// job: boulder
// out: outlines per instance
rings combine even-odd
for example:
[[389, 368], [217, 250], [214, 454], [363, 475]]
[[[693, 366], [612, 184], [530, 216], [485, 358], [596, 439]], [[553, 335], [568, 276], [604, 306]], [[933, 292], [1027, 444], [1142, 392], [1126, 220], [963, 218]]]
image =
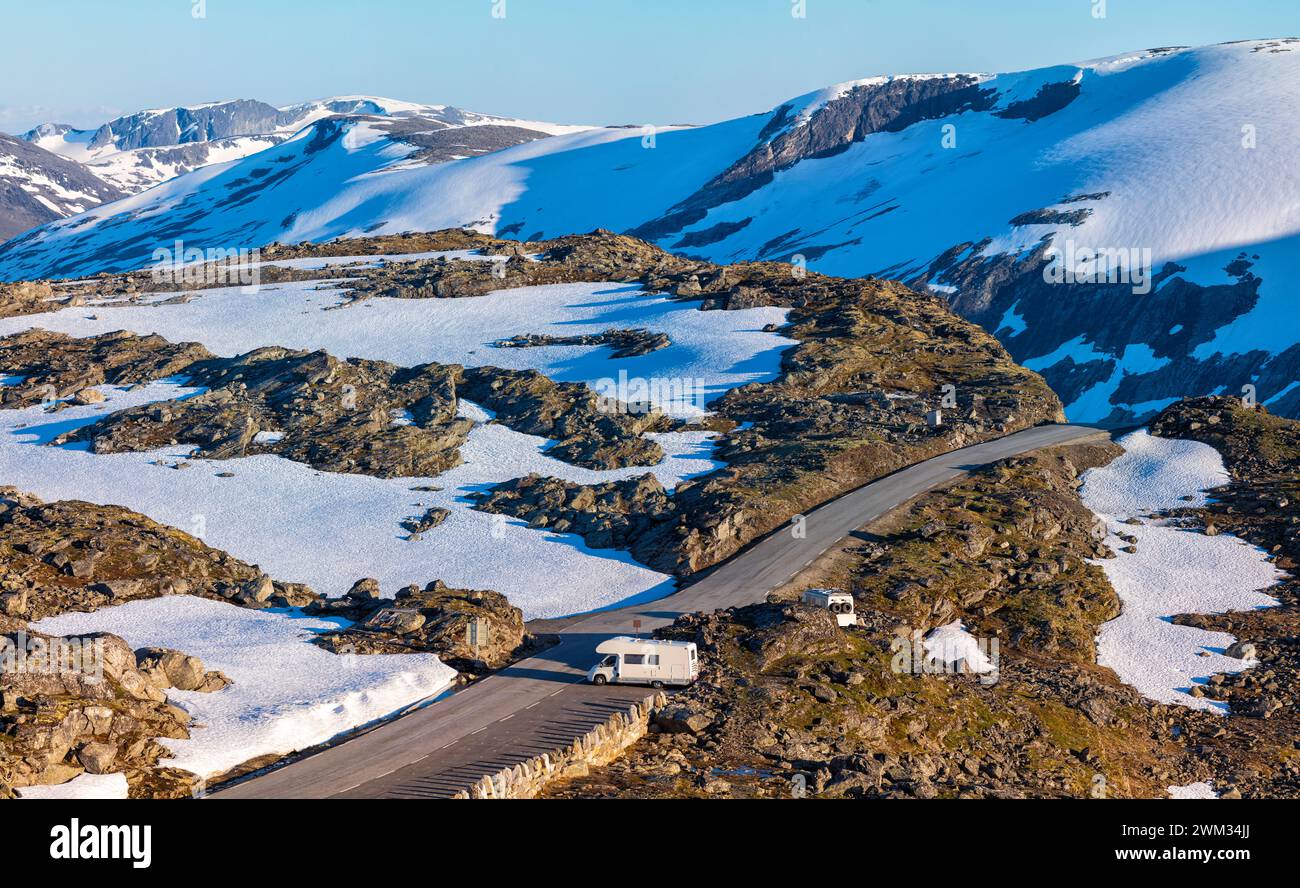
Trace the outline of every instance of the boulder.
[[112, 770], [118, 751], [115, 745], [104, 742], [94, 741], [85, 744], [78, 753], [78, 760], [89, 774], [103, 774], [108, 773]]
[[378, 600], [383, 598], [379, 583], [375, 578], [363, 578], [356, 581], [347, 592], [345, 597], [357, 601]]
[[28, 594], [26, 589], [0, 594], [0, 612], [7, 616], [18, 617], [24, 616], [28, 609]]
[[269, 576], [263, 574], [245, 583], [242, 590], [244, 598], [250, 601], [260, 603], [266, 602], [275, 594], [274, 583]]
[[713, 721], [712, 717], [684, 706], [673, 706], [662, 709], [655, 713], [653, 723], [661, 732], [670, 733], [698, 734], [711, 725]]
[[152, 647], [139, 649], [135, 653], [139, 671], [156, 687], [162, 690], [173, 688], [184, 691], [210, 692], [223, 689], [233, 683], [220, 671], [207, 671], [199, 658], [171, 649]]
[[424, 626], [426, 619], [418, 610], [407, 608], [382, 608], [374, 613], [364, 624], [367, 629], [390, 632], [396, 635], [407, 635], [417, 631]]
[[106, 400], [105, 395], [97, 389], [93, 388], [86, 388], [75, 394], [72, 399], [72, 403], [79, 406], [91, 405], [101, 403]]
[[1231, 657], [1239, 659], [1255, 659], [1257, 655], [1256, 646], [1252, 643], [1244, 640], [1240, 640], [1235, 642], [1225, 649], [1225, 655]]

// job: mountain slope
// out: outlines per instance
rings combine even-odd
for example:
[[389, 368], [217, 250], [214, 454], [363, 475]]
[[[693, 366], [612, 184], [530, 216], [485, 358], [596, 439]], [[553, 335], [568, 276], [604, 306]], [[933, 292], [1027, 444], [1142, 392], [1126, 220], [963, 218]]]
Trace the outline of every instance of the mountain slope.
[[[997, 335], [1017, 360], [1042, 373], [1066, 401], [1071, 419], [1128, 422], [1150, 415], [1178, 397], [1217, 391], [1238, 394], [1247, 384], [1275, 412], [1300, 416], [1300, 330], [1287, 297], [1300, 257], [1300, 42], [1283, 40], [1140, 52], [1100, 61], [1001, 75], [959, 74], [871, 78], [812, 92], [764, 114], [698, 128], [606, 129], [558, 137], [436, 167], [402, 163], [411, 152], [380, 141], [369, 123], [322, 122], [277, 152], [178, 179], [166, 187], [43, 229], [0, 248], [0, 278], [67, 275], [144, 265], [155, 246], [180, 236], [214, 247], [458, 226], [533, 239], [600, 227], [636, 233], [664, 247], [716, 261], [783, 258], [832, 275], [884, 275], [941, 292], [958, 311]], [[1098, 278], [1098, 250], [1111, 267]]]
[[94, 174], [130, 194], [207, 165], [238, 159], [279, 144], [313, 122], [339, 116], [367, 116], [392, 121], [391, 129], [409, 137], [426, 136], [462, 127], [505, 126], [528, 132], [532, 138], [583, 128], [491, 116], [443, 105], [425, 105], [372, 96], [342, 96], [278, 108], [259, 101], [245, 99], [183, 107], [145, 110], [117, 118], [95, 129], [79, 130], [65, 124], [44, 123], [21, 135], [23, 140], [87, 166]]
[[87, 172], [81, 165], [7, 135], [0, 133], [0, 238], [5, 238], [55, 219], [62, 218], [123, 196], [123, 192]]

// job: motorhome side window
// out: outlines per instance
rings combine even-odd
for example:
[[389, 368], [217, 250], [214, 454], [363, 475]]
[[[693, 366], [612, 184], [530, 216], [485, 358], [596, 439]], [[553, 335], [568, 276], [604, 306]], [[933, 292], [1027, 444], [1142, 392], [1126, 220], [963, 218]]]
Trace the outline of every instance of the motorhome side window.
[[625, 665], [644, 665], [645, 655], [639, 654], [624, 654], [623, 659]]
[[658, 654], [652, 654], [647, 656], [647, 665], [652, 666], [659, 666], [659, 659], [660, 659]]

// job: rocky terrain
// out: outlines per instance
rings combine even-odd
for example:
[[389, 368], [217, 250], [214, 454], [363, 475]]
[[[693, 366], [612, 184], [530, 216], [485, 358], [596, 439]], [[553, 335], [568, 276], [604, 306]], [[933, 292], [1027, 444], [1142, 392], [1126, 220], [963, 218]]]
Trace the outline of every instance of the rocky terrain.
[[167, 767], [158, 737], [187, 738], [190, 715], [166, 701], [166, 689], [216, 692], [230, 681], [186, 653], [150, 647], [133, 652], [121, 638], [105, 634], [87, 639], [52, 637], [29, 631], [27, 622], [70, 611], [87, 611], [132, 600], [177, 594], [199, 595], [249, 606], [301, 604], [316, 598], [308, 589], [274, 582], [256, 569], [185, 534], [119, 507], [77, 502], [46, 503], [10, 488], [0, 488], [0, 627], [7, 657], [31, 648], [30, 639], [43, 638], [43, 646], [99, 642], [102, 646], [102, 678], [77, 664], [59, 660], [57, 669], [5, 669], [0, 676], [0, 798], [25, 785], [62, 783], [80, 773], [126, 772], [133, 796], [189, 795], [195, 775]]
[[[507, 247], [485, 238], [481, 250], [510, 258], [498, 263], [422, 260], [360, 273], [345, 284], [354, 300], [377, 296], [404, 298], [461, 298], [510, 287], [579, 281], [628, 281], [696, 303], [702, 311], [770, 305], [790, 308], [790, 322], [781, 332], [800, 342], [783, 357], [781, 377], [773, 383], [744, 385], [711, 404], [711, 425], [726, 432], [716, 451], [728, 468], [676, 489], [669, 519], [660, 510], [631, 518], [639, 530], [626, 536], [637, 559], [657, 568], [685, 575], [712, 564], [809, 507], [889, 471], [943, 451], [1061, 417], [1059, 402], [1039, 378], [1012, 363], [993, 338], [949, 313], [940, 300], [889, 282], [844, 280], [801, 273], [783, 263], [743, 263], [724, 267], [674, 256], [633, 238], [599, 232]], [[485, 499], [482, 508], [536, 518], [536, 502], [507, 508], [522, 480], [505, 486], [500, 497]], [[625, 518], [597, 511], [594, 527], [596, 540], [619, 535], [609, 524]], [[591, 523], [561, 509], [547, 518], [585, 526]]]
[[1220, 396], [1184, 400], [1165, 409], [1151, 424], [1152, 434], [1193, 439], [1211, 445], [1221, 453], [1233, 480], [1215, 491], [1212, 502], [1203, 509], [1177, 510], [1173, 517], [1181, 517], [1206, 534], [1229, 533], [1264, 549], [1289, 577], [1268, 590], [1281, 606], [1219, 615], [1181, 615], [1174, 621], [1235, 635], [1234, 655], [1259, 658], [1258, 667], [1233, 675], [1215, 675], [1200, 693], [1229, 703], [1233, 716], [1224, 729], [1203, 738], [1206, 754], [1217, 760], [1222, 770], [1240, 775], [1240, 783], [1260, 787], [1260, 794], [1300, 795], [1300, 770], [1295, 739], [1300, 732], [1300, 584], [1295, 573], [1300, 556], [1300, 422], [1271, 415], [1262, 406], [1247, 406], [1239, 399]]
[[[316, 643], [334, 652], [359, 654], [425, 652], [436, 653], [444, 662], [465, 673], [479, 673], [502, 667], [539, 646], [540, 642], [526, 632], [522, 612], [497, 592], [451, 589], [438, 580], [424, 586], [412, 585], [399, 590], [393, 598], [382, 597], [378, 583], [371, 578], [358, 581], [343, 599], [320, 599], [306, 609], [309, 614], [341, 615], [354, 622], [344, 631], [322, 635]], [[473, 645], [470, 627], [477, 620], [479, 625], [478, 646]]]
[[30, 646], [35, 638], [44, 646], [63, 644], [93, 645], [102, 655], [102, 675], [70, 669], [55, 671], [4, 671], [0, 676], [0, 798], [12, 798], [28, 785], [63, 783], [82, 773], [99, 774], [124, 771], [133, 797], [182, 797], [190, 794], [197, 782], [193, 774], [166, 766], [167, 751], [156, 738], [188, 738], [191, 716], [166, 700], [166, 688], [214, 692], [230, 683], [221, 673], [204, 671], [201, 661], [172, 650], [146, 649], [135, 652], [119, 637], [111, 635], [52, 637], [20, 630], [0, 635], [7, 644]]
[[[30, 631], [28, 622], [67, 612], [87, 611], [165, 595], [195, 595], [249, 608], [298, 607], [308, 614], [339, 617], [356, 623], [316, 639], [323, 648], [341, 654], [432, 652], [468, 675], [484, 674], [543, 644], [525, 632], [521, 613], [496, 592], [450, 589], [437, 581], [400, 590], [394, 598], [382, 598], [374, 580], [359, 580], [345, 599], [323, 599], [304, 585], [281, 582], [183, 532], [120, 507], [69, 501], [47, 503], [12, 488], [0, 488], [0, 649], [7, 662], [21, 650], [48, 649], [55, 645], [102, 644], [103, 681], [64, 657], [51, 669], [4, 669], [0, 677], [0, 799], [28, 785], [62, 783], [81, 773], [124, 772], [133, 797], [186, 797], [199, 785], [195, 774], [167, 766], [167, 752], [156, 738], [187, 738], [192, 727], [188, 713], [167, 701], [167, 689], [219, 693], [231, 680], [182, 651], [148, 647], [134, 651], [118, 636], [56, 637]], [[479, 620], [479, 648], [472, 647], [465, 624]]]
[[175, 594], [191, 594], [249, 606], [300, 606], [317, 597], [302, 586], [275, 582], [253, 566], [247, 565], [175, 528], [165, 526], [124, 508], [73, 501], [47, 503], [12, 488], [0, 488], [0, 600], [6, 618], [26, 622], [70, 611], [88, 611], [132, 600]]
[[677, 506], [654, 474], [647, 473], [637, 478], [594, 485], [582, 485], [534, 474], [497, 486], [491, 491], [480, 494], [475, 507], [484, 511], [508, 515], [528, 521], [530, 527], [544, 528], [560, 533], [577, 533], [590, 547], [629, 549], [646, 558], [644, 543], [666, 532], [677, 517]]
[[465, 397], [495, 412], [497, 420], [519, 431], [555, 439], [554, 455], [593, 469], [652, 464], [663, 458], [662, 447], [641, 434], [673, 426], [664, 416], [604, 410], [596, 395], [581, 384], [557, 383], [535, 372], [427, 364], [405, 369], [386, 362], [336, 358], [326, 353], [264, 348], [229, 359], [218, 359], [197, 343], [173, 344], [159, 337], [120, 332], [79, 339], [35, 329], [0, 340], [0, 369], [20, 379], [0, 390], [0, 405], [13, 408], [43, 403], [85, 403], [103, 400], [95, 385], [131, 386], [177, 376], [202, 392], [115, 412], [97, 422], [65, 433], [52, 442], [86, 441], [98, 453], [148, 450], [180, 442], [196, 445], [199, 458], [223, 459], [271, 452], [328, 471], [358, 472], [382, 477], [435, 475], [460, 463], [459, 449], [474, 423], [458, 414], [459, 399]]
[[93, 388], [103, 385], [131, 386], [173, 376], [199, 361], [212, 358], [205, 348], [195, 343], [173, 344], [158, 336], [140, 336], [123, 331], [96, 337], [77, 339], [40, 330], [33, 330], [0, 339], [0, 366], [12, 378], [0, 391], [0, 405], [9, 410], [45, 404], [52, 408], [62, 399], [95, 399], [98, 394]]
[[[224, 362], [207, 358], [183, 368], [184, 378], [205, 391], [194, 396], [122, 410], [55, 441], [88, 440], [96, 453], [149, 450], [175, 442], [197, 445], [196, 457], [218, 459], [270, 452], [329, 471], [347, 471], [381, 475], [434, 475], [459, 463], [459, 450], [474, 422], [457, 416], [453, 369], [440, 367], [416, 368], [408, 373], [388, 364], [358, 360], [342, 361], [322, 352], [308, 353], [265, 347]], [[410, 424], [395, 423], [396, 416], [410, 414]]]
[[[1093, 662], [1095, 629], [1118, 612], [1119, 601], [1093, 559], [1109, 555], [1094, 536], [1093, 517], [1076, 495], [1079, 472], [1114, 457], [1114, 446], [1075, 445], [1005, 461], [919, 500], [859, 533], [815, 577], [816, 583], [852, 590], [861, 625], [841, 630], [830, 613], [792, 601], [805, 577], [761, 605], [683, 618], [661, 634], [700, 644], [703, 678], [660, 711], [649, 735], [619, 760], [582, 777], [551, 784], [549, 797], [1110, 797], [1166, 797], [1166, 787], [1211, 778], [1223, 796], [1294, 796], [1299, 774], [1292, 749], [1293, 726], [1273, 719], [1222, 716], [1150, 702]], [[992, 672], [926, 658], [925, 633], [959, 618], [996, 664]], [[1251, 685], [1286, 682], [1278, 667], [1291, 655], [1268, 651], [1264, 665], [1243, 674]], [[1211, 621], [1239, 632], [1255, 615], [1234, 614]]]
[[1112, 444], [1057, 449], [1005, 462], [919, 502], [907, 516], [911, 531], [864, 539], [855, 551], [861, 562], [851, 579], [855, 597], [871, 608], [892, 612], [924, 631], [960, 618], [979, 627], [982, 635], [998, 635], [1013, 649], [1083, 665], [1094, 663], [1096, 626], [1118, 615], [1121, 603], [1093, 559], [1113, 556], [1095, 537], [1095, 517], [1079, 500], [1076, 491], [1082, 470], [1108, 461], [1120, 451]]
[[[742, 263], [725, 267], [673, 255], [634, 238], [602, 232], [538, 243], [506, 241], [461, 231], [284, 247], [275, 258], [462, 249], [506, 258], [491, 262], [435, 258], [349, 269], [340, 286], [347, 306], [371, 298], [464, 298], [513, 287], [583, 281], [632, 282], [710, 311], [768, 305], [789, 308], [789, 322], [782, 332], [800, 343], [784, 355], [779, 380], [742, 386], [710, 405], [709, 427], [722, 432], [716, 452], [728, 467], [678, 488], [670, 503], [626, 519], [639, 530], [622, 538], [639, 561], [682, 576], [717, 562], [798, 513], [873, 478], [940, 452], [1062, 417], [1060, 403], [1040, 378], [1016, 365], [990, 335], [952, 315], [940, 300], [887, 281], [829, 279], [783, 263]], [[529, 371], [424, 367], [410, 368], [265, 349], [230, 361], [194, 365], [183, 373], [211, 389], [198, 397], [121, 412], [71, 434], [99, 451], [140, 450], [174, 441], [198, 443], [206, 455], [278, 452], [328, 469], [399, 475], [455, 464], [451, 453], [464, 429], [454, 418], [454, 394], [475, 401], [515, 430], [555, 439], [554, 456], [595, 469], [652, 464], [663, 452], [641, 433], [675, 427], [665, 416], [625, 409], [611, 410], [582, 385], [556, 383]], [[627, 502], [583, 520], [562, 510], [546, 518], [590, 530], [589, 540], [615, 539]], [[104, 276], [93, 281], [96, 294], [135, 297], [159, 286], [144, 273]], [[536, 503], [507, 507], [515, 481], [482, 508], [535, 517]], [[391, 426], [391, 410], [409, 410], [414, 426]], [[402, 460], [405, 447], [419, 440], [427, 458]], [[359, 410], [345, 409], [344, 388], [352, 388]], [[26, 364], [16, 358], [0, 367], [21, 375]]]

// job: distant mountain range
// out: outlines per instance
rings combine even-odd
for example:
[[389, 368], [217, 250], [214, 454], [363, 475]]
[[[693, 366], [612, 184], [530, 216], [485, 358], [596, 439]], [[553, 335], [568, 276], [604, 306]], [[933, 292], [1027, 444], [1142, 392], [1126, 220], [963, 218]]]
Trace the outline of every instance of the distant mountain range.
[[389, 129], [410, 138], [425, 137], [447, 130], [472, 126], [503, 126], [536, 134], [531, 138], [582, 129], [490, 116], [442, 105], [424, 105], [371, 96], [343, 96], [279, 108], [254, 100], [237, 100], [193, 106], [147, 110], [117, 118], [94, 129], [78, 130], [66, 124], [44, 123], [21, 135], [22, 139], [48, 151], [86, 165], [92, 173], [127, 193], [134, 193], [181, 174], [215, 163], [238, 159], [283, 142], [305, 126], [331, 117], [356, 116], [385, 118]]
[[832, 274], [889, 276], [942, 295], [955, 309], [997, 335], [1017, 360], [1042, 373], [1061, 396], [1072, 419], [1126, 423], [1145, 418], [1182, 395], [1251, 392], [1276, 412], [1300, 416], [1300, 328], [1289, 292], [1300, 266], [1300, 41], [1285, 39], [1195, 48], [1162, 48], [1086, 63], [1016, 73], [889, 76], [845, 83], [793, 99], [765, 113], [702, 127], [603, 128], [536, 139], [557, 129], [417, 106], [331, 109], [334, 100], [309, 106], [145, 112], [108, 125], [88, 138], [29, 134], [39, 145], [111, 148], [112, 156], [164, 149], [151, 139], [207, 146], [253, 125], [278, 142], [257, 154], [180, 176], [148, 191], [25, 234], [0, 247], [0, 278], [63, 276], [142, 266], [156, 246], [180, 238], [201, 247], [253, 247], [273, 242], [462, 226], [527, 239], [605, 228], [635, 234], [666, 248], [720, 262], [772, 258]]
[[414, 149], [412, 160], [428, 163], [467, 157], [549, 135], [579, 131], [583, 128], [490, 116], [443, 105], [426, 105], [368, 96], [344, 96], [279, 108], [256, 100], [238, 100], [193, 106], [147, 110], [119, 117], [91, 130], [60, 123], [43, 123], [15, 138], [0, 133], [0, 239], [117, 199], [212, 164], [237, 160], [283, 143], [305, 127], [332, 118], [370, 119], [387, 138]]

